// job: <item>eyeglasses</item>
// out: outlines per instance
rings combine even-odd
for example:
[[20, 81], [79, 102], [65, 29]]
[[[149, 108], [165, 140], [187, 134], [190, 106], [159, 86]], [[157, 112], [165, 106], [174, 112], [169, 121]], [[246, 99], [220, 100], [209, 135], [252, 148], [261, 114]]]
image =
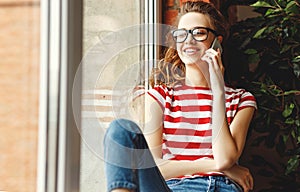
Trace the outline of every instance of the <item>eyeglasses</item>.
[[195, 27], [195, 28], [188, 30], [184, 29], [180, 29], [174, 30], [172, 31], [172, 35], [175, 42], [180, 43], [184, 42], [187, 38], [189, 33], [191, 33], [194, 40], [199, 41], [197, 42], [205, 41], [208, 37], [209, 32], [211, 32], [216, 36], [217, 36], [217, 32], [214, 30], [209, 28], [203, 27]]

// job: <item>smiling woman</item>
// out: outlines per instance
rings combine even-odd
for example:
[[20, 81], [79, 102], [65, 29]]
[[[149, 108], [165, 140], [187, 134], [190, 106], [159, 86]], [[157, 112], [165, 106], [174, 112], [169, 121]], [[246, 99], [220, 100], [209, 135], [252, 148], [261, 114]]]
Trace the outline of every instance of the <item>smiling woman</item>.
[[252, 94], [243, 89], [236, 89], [225, 85], [223, 77], [224, 68], [220, 49], [214, 50], [211, 46], [216, 39], [221, 42], [226, 36], [226, 27], [223, 16], [212, 4], [201, 1], [186, 1], [182, 6], [177, 29], [172, 33], [174, 42], [168, 47], [163, 59], [159, 63], [157, 68], [152, 75], [151, 88], [145, 96], [146, 103], [145, 108], [145, 124], [141, 127], [132, 121], [122, 118], [114, 120], [110, 125], [104, 138], [104, 152], [108, 191], [160, 191], [164, 192], [173, 191], [234, 191], [239, 192], [253, 190], [253, 178], [248, 169], [236, 163], [242, 153], [249, 125], [256, 107], [255, 99]]

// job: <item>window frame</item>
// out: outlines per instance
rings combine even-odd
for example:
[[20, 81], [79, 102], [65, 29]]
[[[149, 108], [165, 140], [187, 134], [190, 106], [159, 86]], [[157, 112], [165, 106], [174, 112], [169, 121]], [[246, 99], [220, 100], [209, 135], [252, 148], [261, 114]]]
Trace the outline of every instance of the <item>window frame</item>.
[[[38, 157], [37, 180], [37, 192], [51, 192], [80, 191], [80, 159], [81, 139], [77, 125], [80, 125], [81, 113], [81, 83], [76, 83], [77, 87], [73, 87], [76, 75], [76, 81], [81, 82], [81, 78], [82, 72], [79, 66], [82, 58], [82, 49], [83, 1], [63, 0], [54, 1], [48, 0], [41, 0], [40, 45], [40, 82], [39, 113]], [[144, 43], [144, 49], [141, 48], [141, 58], [148, 62], [144, 69], [146, 86], [148, 88], [148, 80], [152, 69], [155, 65], [155, 61], [159, 58], [159, 29], [157, 24], [161, 23], [162, 2], [158, 1], [144, 0], [141, 8], [144, 12], [144, 17], [142, 21], [145, 25], [141, 43]]]
[[161, 29], [160, 30], [160, 25], [162, 22], [162, 1], [161, 1], [144, 0], [144, 22], [145, 26], [144, 31], [144, 46], [145, 44], [144, 53], [144, 59], [148, 65], [146, 65], [144, 70], [145, 78], [145, 88], [149, 90], [149, 85], [147, 80], [149, 80], [152, 69], [155, 67], [156, 63], [155, 61], [159, 60], [160, 54], [160, 48], [159, 48], [161, 44], [160, 35], [159, 36]]
[[[79, 66], [82, 56], [82, 44], [81, 40], [82, 34], [82, 1], [64, 0], [55, 1], [47, 0], [42, 0], [41, 6], [40, 51], [40, 93], [38, 151], [37, 190], [39, 192], [47, 191], [52, 192], [79, 191], [80, 157], [80, 137], [73, 113], [75, 108], [76, 119], [80, 119], [80, 113], [76, 113], [76, 110], [80, 109], [80, 100], [81, 88], [77, 87], [73, 90], [74, 77], [80, 78], [81, 72]], [[72, 106], [73, 102], [77, 106]]]

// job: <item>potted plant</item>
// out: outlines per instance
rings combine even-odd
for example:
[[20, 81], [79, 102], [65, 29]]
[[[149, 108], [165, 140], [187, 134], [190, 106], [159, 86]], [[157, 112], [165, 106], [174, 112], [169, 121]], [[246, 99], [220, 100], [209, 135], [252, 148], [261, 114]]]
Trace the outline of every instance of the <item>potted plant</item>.
[[[294, 0], [261, 0], [249, 3], [259, 15], [259, 16], [238, 22], [231, 26], [229, 39], [226, 45], [225, 59], [228, 64], [226, 67], [230, 73], [226, 73], [226, 79], [236, 86], [244, 87], [255, 95], [258, 105], [258, 109], [251, 125], [245, 152], [243, 155], [242, 161], [255, 170], [254, 177], [259, 177], [265, 179], [259, 187], [259, 191], [297, 191], [300, 187], [300, 108], [300, 3]], [[226, 1], [229, 2], [223, 10], [226, 10], [230, 5], [245, 4], [245, 1]], [[268, 150], [268, 154], [263, 152]]]

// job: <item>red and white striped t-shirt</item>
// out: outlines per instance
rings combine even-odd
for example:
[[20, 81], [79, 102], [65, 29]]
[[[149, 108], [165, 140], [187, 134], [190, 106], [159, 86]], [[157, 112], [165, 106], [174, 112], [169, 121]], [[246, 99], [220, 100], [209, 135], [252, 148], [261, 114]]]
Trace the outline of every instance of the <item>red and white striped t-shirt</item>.
[[[154, 98], [159, 103], [163, 110], [164, 114], [163, 123], [164, 123], [163, 134], [163, 143], [162, 148], [163, 154], [163, 159], [174, 160], [196, 160], [202, 158], [213, 158], [212, 147], [212, 130], [210, 125], [212, 113], [212, 93], [210, 89], [205, 87], [192, 87], [185, 85], [178, 85], [173, 88], [169, 88], [162, 85], [158, 85], [148, 91], [148, 94]], [[230, 124], [238, 110], [247, 107], [253, 107], [257, 108], [255, 99], [253, 95], [243, 89], [235, 89], [225, 86], [226, 110], [228, 122]]]

